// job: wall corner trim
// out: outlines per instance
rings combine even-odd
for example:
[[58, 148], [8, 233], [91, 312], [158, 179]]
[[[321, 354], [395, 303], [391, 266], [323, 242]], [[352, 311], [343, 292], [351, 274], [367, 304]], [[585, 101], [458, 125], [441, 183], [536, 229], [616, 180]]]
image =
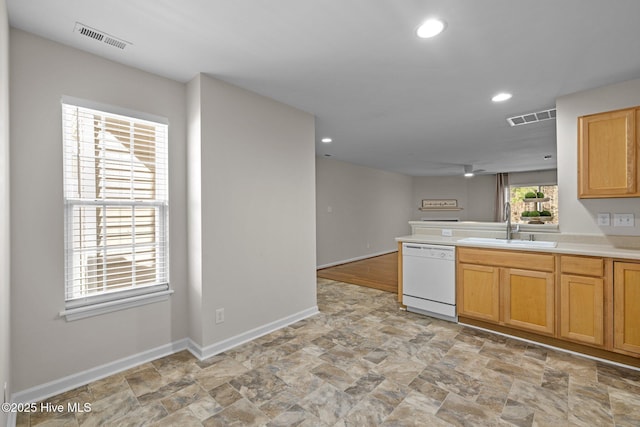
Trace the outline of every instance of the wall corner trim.
[[314, 306], [309, 308], [245, 332], [205, 347], [201, 347], [189, 339], [188, 350], [198, 359], [203, 360], [230, 349], [250, 341], [299, 321], [315, 315], [319, 313], [318, 307]]
[[[186, 349], [200, 360], [202, 360], [262, 336], [319, 313], [318, 306], [309, 308], [240, 334], [203, 348], [198, 345], [189, 338], [182, 339], [127, 357], [74, 374], [12, 394], [11, 403], [30, 403], [37, 402], [134, 367], [175, 353]], [[15, 426], [15, 414], [9, 414], [9, 426]]]

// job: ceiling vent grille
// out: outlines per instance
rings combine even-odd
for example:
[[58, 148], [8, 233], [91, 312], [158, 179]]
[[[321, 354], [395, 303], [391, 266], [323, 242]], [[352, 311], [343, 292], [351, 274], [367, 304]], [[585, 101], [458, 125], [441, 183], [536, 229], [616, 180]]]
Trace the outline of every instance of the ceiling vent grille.
[[538, 112], [528, 113], [521, 115], [511, 117], [507, 118], [507, 121], [511, 127], [516, 126], [534, 123], [554, 119], [556, 118], [556, 110], [554, 107], [553, 109], [543, 110]]
[[106, 33], [90, 27], [76, 21], [74, 31], [83, 36], [85, 36], [100, 42], [116, 47], [120, 49], [125, 49], [130, 43], [121, 39], [117, 38]]

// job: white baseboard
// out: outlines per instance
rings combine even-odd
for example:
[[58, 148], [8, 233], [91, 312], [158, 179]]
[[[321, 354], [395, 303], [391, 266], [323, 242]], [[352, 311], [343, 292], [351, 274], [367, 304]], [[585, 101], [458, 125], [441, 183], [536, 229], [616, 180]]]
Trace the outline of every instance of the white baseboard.
[[225, 351], [229, 350], [235, 347], [287, 326], [294, 323], [319, 313], [318, 307], [315, 306], [291, 315], [240, 334], [208, 346], [202, 347], [190, 340], [189, 341], [188, 350], [198, 359], [203, 360]]
[[[102, 365], [15, 393], [11, 397], [11, 403], [31, 403], [40, 401], [137, 366], [186, 349], [196, 356], [200, 361], [217, 354], [311, 316], [319, 313], [318, 306], [310, 308], [214, 344], [203, 348], [193, 342], [189, 337], [149, 350]], [[13, 427], [16, 422], [16, 413], [9, 413], [8, 426]]]
[[73, 389], [151, 361], [169, 355], [187, 348], [190, 339], [186, 338], [174, 342], [102, 365], [74, 374], [43, 384], [21, 391], [14, 393], [11, 400], [15, 403], [28, 403], [37, 402], [56, 395]]
[[390, 253], [397, 252], [397, 248], [390, 250], [369, 254], [344, 260], [329, 263], [317, 266], [316, 269], [321, 269], [331, 267], [338, 265], [344, 264], [378, 256], [385, 255]]

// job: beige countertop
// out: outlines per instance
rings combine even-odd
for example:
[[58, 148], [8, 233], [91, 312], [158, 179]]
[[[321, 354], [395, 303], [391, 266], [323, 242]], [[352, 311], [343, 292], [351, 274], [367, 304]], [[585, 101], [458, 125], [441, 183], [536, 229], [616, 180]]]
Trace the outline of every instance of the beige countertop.
[[462, 237], [449, 237], [433, 235], [415, 234], [396, 238], [396, 242], [411, 243], [422, 243], [466, 247], [488, 248], [534, 252], [538, 252], [595, 256], [611, 258], [635, 260], [640, 260], [640, 250], [634, 249], [616, 247], [612, 245], [602, 244], [580, 243], [558, 242], [557, 247], [553, 248], [506, 247], [502, 244], [469, 243], [461, 242]]

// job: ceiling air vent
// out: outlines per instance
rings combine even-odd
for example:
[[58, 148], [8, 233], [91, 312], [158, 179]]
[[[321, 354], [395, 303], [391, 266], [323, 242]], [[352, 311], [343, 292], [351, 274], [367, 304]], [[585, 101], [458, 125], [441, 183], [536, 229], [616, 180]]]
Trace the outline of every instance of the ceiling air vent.
[[115, 37], [96, 29], [90, 27], [76, 21], [74, 32], [76, 32], [83, 36], [85, 36], [100, 42], [116, 47], [120, 49], [125, 49], [129, 45], [131, 45], [131, 43]]
[[508, 122], [510, 126], [515, 126], [528, 124], [557, 118], [556, 117], [556, 109], [555, 108], [532, 113], [528, 113], [521, 115], [511, 117], [507, 118], [507, 122]]

